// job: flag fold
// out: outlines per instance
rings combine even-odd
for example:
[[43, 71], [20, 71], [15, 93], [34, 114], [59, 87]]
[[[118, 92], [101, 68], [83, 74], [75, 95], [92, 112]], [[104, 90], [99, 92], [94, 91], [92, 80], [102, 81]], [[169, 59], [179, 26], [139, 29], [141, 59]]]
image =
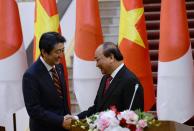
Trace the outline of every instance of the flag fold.
[[124, 57], [124, 62], [128, 69], [132, 71], [137, 76], [141, 83], [143, 87], [144, 91], [144, 110], [146, 111], [150, 110], [155, 103], [155, 95], [152, 77], [151, 67], [148, 49], [147, 35], [146, 30], [144, 11], [142, 0], [121, 0], [120, 3], [121, 7], [120, 8], [120, 19], [119, 36], [118, 45]]
[[158, 118], [161, 120], [169, 120], [176, 121], [182, 123], [186, 121], [191, 118], [194, 114], [194, 101], [193, 103], [194, 97], [194, 79], [193, 64], [191, 46], [189, 40], [189, 35], [187, 18], [185, 0], [177, 0], [176, 2], [168, 0], [162, 0], [161, 8], [160, 25], [160, 35], [159, 52], [158, 75], [157, 104], [157, 108]]
[[76, 24], [75, 45], [75, 50], [73, 66], [73, 71], [74, 89], [77, 100], [81, 110], [86, 110], [89, 106], [93, 105], [94, 99], [95, 97], [100, 83], [101, 75], [100, 71], [96, 68], [96, 63], [94, 60], [94, 56], [96, 48], [101, 44], [102, 44], [103, 40], [99, 13], [98, 0], [85, 0], [84, 2], [80, 0], [76, 0]]
[[24, 105], [24, 104], [22, 92], [22, 78], [23, 74], [27, 67], [26, 54], [23, 43], [23, 39], [21, 26], [18, 8], [17, 4], [15, 0], [3, 0], [1, 1], [0, 2], [0, 18], [1, 16], [0, 25], [0, 31], [1, 29], [0, 38], [0, 91], [0, 126], [5, 126], [7, 130], [11, 131], [14, 129], [13, 128], [10, 123], [13, 123], [12, 117], [15, 112], [25, 106]]

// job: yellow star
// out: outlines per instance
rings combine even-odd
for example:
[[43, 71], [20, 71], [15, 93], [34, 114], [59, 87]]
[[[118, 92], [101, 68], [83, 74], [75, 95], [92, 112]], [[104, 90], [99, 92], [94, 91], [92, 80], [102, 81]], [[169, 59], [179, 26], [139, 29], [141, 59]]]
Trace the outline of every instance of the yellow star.
[[123, 38], [125, 38], [133, 42], [138, 45], [143, 47], [144, 49], [145, 47], [144, 43], [140, 35], [135, 26], [136, 26], [136, 24], [142, 16], [144, 11], [144, 9], [143, 8], [139, 8], [128, 11], [125, 8], [123, 4], [123, 0], [121, 0], [121, 4], [120, 19], [120, 24], [119, 35], [119, 39], [118, 43], [120, 44]]
[[39, 41], [42, 34], [49, 31], [53, 31], [58, 32], [59, 24], [59, 18], [58, 14], [51, 16], [49, 16], [39, 1], [40, 0], [35, 1], [37, 2], [37, 11], [36, 9], [37, 13], [36, 18], [35, 29], [36, 45], [36, 51], [35, 55], [36, 53], [35, 59], [37, 59], [38, 58], [40, 53], [39, 48]]

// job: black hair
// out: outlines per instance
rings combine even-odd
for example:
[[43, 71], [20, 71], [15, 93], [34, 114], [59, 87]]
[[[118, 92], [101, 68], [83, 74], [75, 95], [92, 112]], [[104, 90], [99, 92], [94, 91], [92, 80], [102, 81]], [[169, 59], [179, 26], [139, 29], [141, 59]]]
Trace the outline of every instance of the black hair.
[[[45, 52], [49, 54], [54, 48], [56, 44], [62, 43], [66, 42], [66, 40], [63, 36], [56, 32], [47, 32], [43, 34], [42, 35], [39, 42], [39, 45], [40, 53], [43, 48]], [[41, 54], [42, 56], [42, 53]]]
[[117, 45], [111, 42], [104, 42], [103, 45], [103, 53], [105, 57], [110, 57], [112, 54], [116, 60], [119, 61], [123, 60], [123, 56], [120, 51]]

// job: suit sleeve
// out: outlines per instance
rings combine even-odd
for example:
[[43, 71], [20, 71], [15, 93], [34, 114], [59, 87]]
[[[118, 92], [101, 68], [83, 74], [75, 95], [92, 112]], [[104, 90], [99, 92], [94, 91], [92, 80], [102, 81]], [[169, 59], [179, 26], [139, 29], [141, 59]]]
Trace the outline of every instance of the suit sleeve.
[[79, 119], [83, 119], [92, 115], [96, 113], [96, 109], [95, 104], [94, 105], [88, 108], [88, 110], [82, 112], [77, 115], [79, 118]]
[[40, 99], [40, 90], [38, 88], [38, 83], [35, 77], [34, 77], [29, 73], [25, 73], [23, 77], [22, 85], [24, 98], [25, 103], [27, 110], [28, 113], [31, 118], [35, 119], [40, 120], [46, 123], [58, 126], [62, 126], [63, 120], [63, 116], [57, 115], [57, 114], [50, 111], [46, 110], [41, 106]]
[[[77, 115], [79, 118], [79, 119], [83, 119], [92, 115], [96, 113], [97, 113], [97, 109], [96, 111], [97, 107], [96, 108], [97, 104], [98, 95], [97, 95], [94, 102], [93, 106], [89, 107], [88, 110], [82, 112]], [[98, 93], [97, 92], [97, 94], [98, 94]]]
[[85, 119], [83, 118], [88, 117], [98, 112], [97, 109], [97, 105], [98, 105], [97, 101], [99, 98], [99, 91], [103, 84], [103, 80], [104, 81], [106, 77], [104, 76], [101, 80], [99, 88], [94, 102], [94, 105], [88, 108], [89, 109], [78, 114], [79, 119]]

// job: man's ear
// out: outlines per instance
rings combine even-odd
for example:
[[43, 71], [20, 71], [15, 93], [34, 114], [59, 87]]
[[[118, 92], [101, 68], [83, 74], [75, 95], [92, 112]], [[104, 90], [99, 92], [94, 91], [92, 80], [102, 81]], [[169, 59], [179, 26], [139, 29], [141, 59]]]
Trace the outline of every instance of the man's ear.
[[113, 54], [112, 54], [108, 57], [110, 57], [111, 61], [114, 61], [115, 59]]
[[43, 49], [41, 51], [42, 56], [44, 57], [49, 54]]

